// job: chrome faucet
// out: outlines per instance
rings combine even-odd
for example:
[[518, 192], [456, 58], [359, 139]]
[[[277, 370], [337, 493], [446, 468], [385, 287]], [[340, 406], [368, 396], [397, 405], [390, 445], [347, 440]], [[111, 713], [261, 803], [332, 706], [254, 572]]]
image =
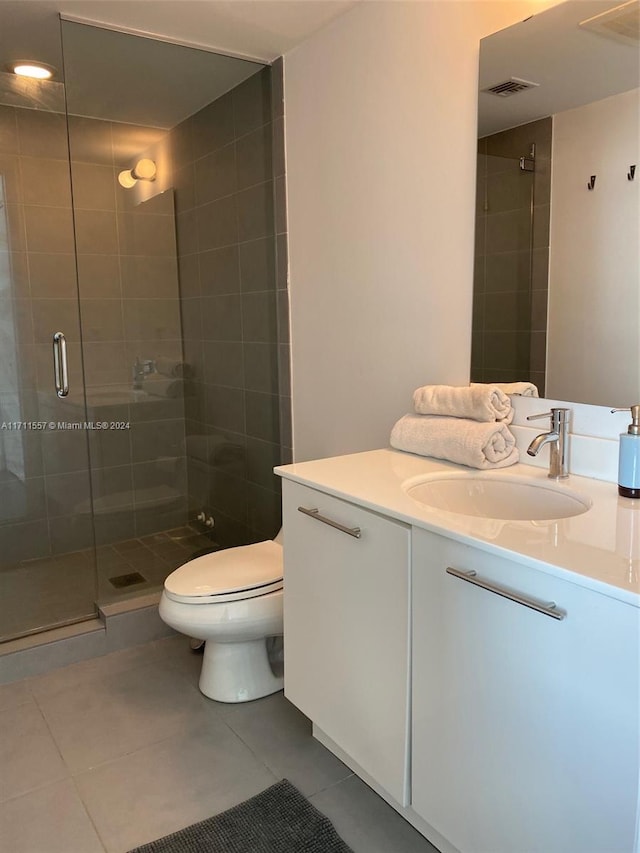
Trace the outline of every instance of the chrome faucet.
[[550, 444], [550, 461], [549, 478], [558, 479], [564, 479], [569, 476], [567, 458], [567, 444], [570, 408], [551, 408], [550, 412], [537, 415], [528, 416], [526, 420], [534, 420], [551, 417], [551, 432], [541, 434], [534, 438], [526, 452], [531, 456], [536, 456], [544, 445]]
[[155, 363], [152, 359], [144, 360], [140, 360], [139, 356], [137, 356], [133, 367], [133, 390], [141, 390], [143, 387], [143, 381], [145, 376], [154, 372], [155, 372]]

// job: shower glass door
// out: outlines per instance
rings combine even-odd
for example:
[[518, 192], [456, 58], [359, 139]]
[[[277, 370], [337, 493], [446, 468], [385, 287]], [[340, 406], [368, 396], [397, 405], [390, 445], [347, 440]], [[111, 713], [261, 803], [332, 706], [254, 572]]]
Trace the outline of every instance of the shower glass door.
[[98, 603], [112, 603], [160, 589], [169, 573], [198, 554], [273, 536], [279, 527], [280, 497], [271, 469], [279, 458], [272, 134], [270, 70], [257, 63], [64, 19], [62, 31], [88, 417], [110, 424], [110, 429], [91, 435], [89, 447], [98, 571]]
[[11, 73], [0, 73], [0, 642], [90, 618], [95, 615], [96, 587], [96, 560], [92, 519], [88, 443], [90, 432], [85, 401], [70, 168], [64, 86], [59, 82], [21, 78]]
[[[165, 108], [177, 98], [167, 87], [179, 74], [178, 56], [189, 49], [71, 21], [61, 21], [68, 119], [87, 406], [89, 417], [109, 426], [91, 436], [89, 448], [98, 572], [98, 604], [106, 604], [160, 588], [169, 572], [189, 559], [194, 550], [212, 546], [208, 538], [201, 541], [197, 529], [190, 529], [186, 471], [185, 388], [194, 371], [183, 352], [176, 226], [176, 201]], [[169, 77], [165, 86], [158, 78], [158, 66]], [[178, 109], [182, 109], [183, 95], [178, 93]]]

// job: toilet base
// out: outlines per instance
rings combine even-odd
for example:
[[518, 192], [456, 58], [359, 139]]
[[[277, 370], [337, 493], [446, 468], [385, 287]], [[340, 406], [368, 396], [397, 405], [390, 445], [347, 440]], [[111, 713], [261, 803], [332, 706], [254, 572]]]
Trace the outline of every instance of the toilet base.
[[206, 642], [199, 684], [200, 691], [209, 698], [226, 703], [235, 703], [249, 701], [269, 695], [283, 689], [284, 678], [273, 675], [268, 656], [266, 638], [243, 642], [233, 643], [217, 643], [211, 640]]

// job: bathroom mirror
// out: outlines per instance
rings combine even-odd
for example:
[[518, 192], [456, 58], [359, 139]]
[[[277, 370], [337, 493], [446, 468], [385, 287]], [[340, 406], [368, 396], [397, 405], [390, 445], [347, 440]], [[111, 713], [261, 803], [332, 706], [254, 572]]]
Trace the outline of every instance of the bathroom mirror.
[[471, 381], [508, 381], [527, 378], [538, 385], [542, 397], [609, 406], [628, 406], [640, 397], [640, 1], [618, 4], [605, 0], [570, 0], [482, 40], [480, 54], [478, 124], [478, 182]]

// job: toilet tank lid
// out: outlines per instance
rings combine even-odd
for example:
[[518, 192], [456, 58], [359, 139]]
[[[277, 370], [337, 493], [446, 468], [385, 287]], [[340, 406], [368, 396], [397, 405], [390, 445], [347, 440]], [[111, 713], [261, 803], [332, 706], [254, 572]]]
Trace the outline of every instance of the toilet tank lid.
[[199, 557], [185, 564], [170, 574], [166, 579], [164, 585], [166, 590], [174, 595], [191, 597], [219, 595], [258, 588], [282, 579], [283, 575], [283, 561], [282, 546], [271, 540], [264, 542], [222, 550]]

